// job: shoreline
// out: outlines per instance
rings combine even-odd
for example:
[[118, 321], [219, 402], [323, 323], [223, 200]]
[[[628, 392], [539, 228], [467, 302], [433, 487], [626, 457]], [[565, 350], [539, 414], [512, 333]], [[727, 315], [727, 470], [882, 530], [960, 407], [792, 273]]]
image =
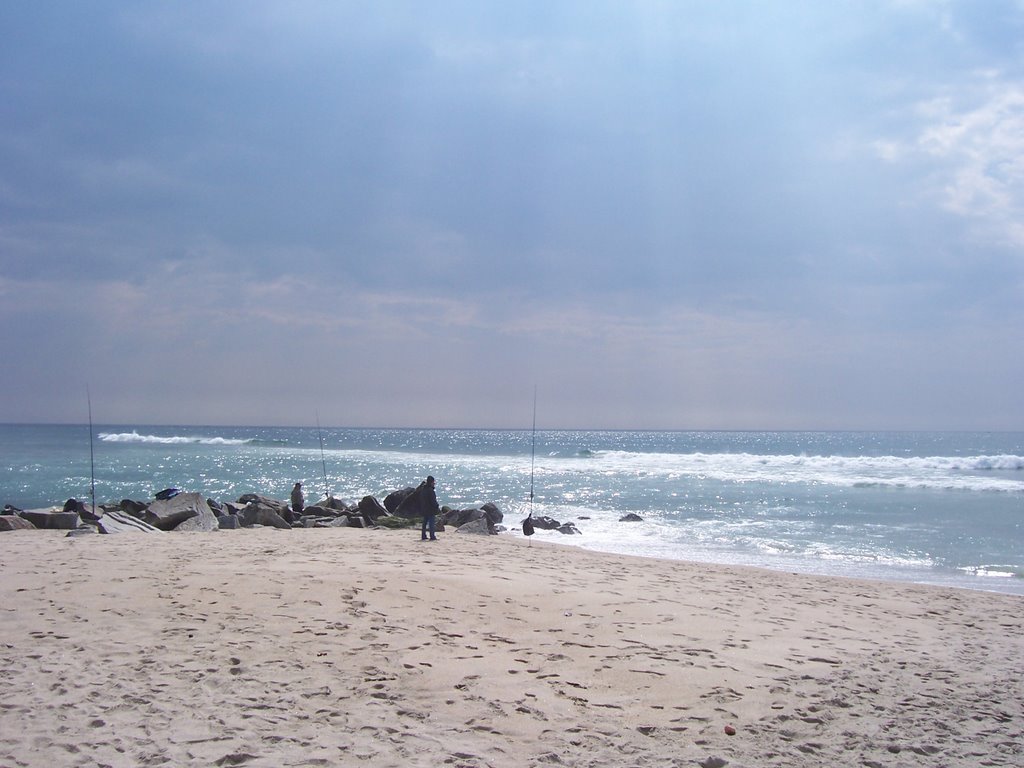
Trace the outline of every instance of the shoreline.
[[[570, 537], [562, 540], [539, 539], [554, 546], [564, 546], [581, 549], [593, 553], [703, 565], [710, 567], [750, 569], [817, 578], [876, 582], [883, 584], [929, 587], [960, 590], [972, 593], [995, 594], [1024, 598], [1024, 577], [1011, 575], [983, 576], [959, 570], [947, 572], [946, 579], [941, 576], [925, 579], [912, 569], [887, 566], [884, 573], [870, 575], [833, 572], [815, 568], [813, 564], [803, 563], [789, 563], [785, 565], [774, 565], [770, 563], [733, 562], [684, 556], [672, 557], [666, 555], [633, 553], [616, 551], [610, 548], [596, 548], [584, 542], [574, 543]], [[972, 579], [985, 579], [985, 586], [962, 583]], [[525, 539], [521, 534], [510, 531], [511, 538]], [[538, 541], [536, 533], [533, 540]]]
[[1024, 760], [1024, 601], [1014, 595], [618, 555], [516, 537], [443, 536], [437, 544], [423, 544], [409, 532], [338, 528], [283, 531], [261, 529], [162, 536], [93, 536], [69, 539], [57, 530], [7, 533], [0, 584], [8, 658], [0, 718], [0, 763], [7, 765], [336, 764], [360, 758], [374, 765], [758, 766], [879, 765], [1013, 765]]

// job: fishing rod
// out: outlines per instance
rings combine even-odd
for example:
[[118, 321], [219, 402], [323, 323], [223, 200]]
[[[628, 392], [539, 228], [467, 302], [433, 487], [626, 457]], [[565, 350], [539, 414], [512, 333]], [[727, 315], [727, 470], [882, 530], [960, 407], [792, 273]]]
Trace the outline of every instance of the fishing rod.
[[91, 409], [91, 396], [87, 384], [87, 399], [89, 426], [90, 465], [91, 497], [91, 505], [93, 517], [95, 518], [96, 507], [95, 496], [95, 479], [94, 458], [93, 435], [93, 425]]
[[531, 449], [531, 471], [530, 494], [530, 514], [532, 517], [534, 496], [534, 480], [535, 458], [536, 434], [536, 419], [537, 397], [537, 386], [535, 385], [533, 408], [532, 440]]
[[532, 546], [532, 536], [534, 529], [532, 520], [534, 495], [535, 459], [536, 437], [536, 421], [537, 387], [535, 383], [533, 410], [533, 418], [531, 444], [531, 475], [530, 482], [529, 513], [527, 518], [523, 523], [523, 533], [528, 537], [528, 546]]
[[330, 496], [326, 470], [326, 466], [324, 452], [324, 446], [318, 411], [316, 411], [316, 418], [322, 463], [323, 475], [325, 486], [325, 500], [330, 500]]

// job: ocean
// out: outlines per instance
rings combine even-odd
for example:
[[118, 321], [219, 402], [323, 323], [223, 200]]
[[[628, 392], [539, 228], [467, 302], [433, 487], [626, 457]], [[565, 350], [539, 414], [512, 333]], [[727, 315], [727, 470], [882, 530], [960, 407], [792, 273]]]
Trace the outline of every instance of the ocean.
[[[748, 565], [786, 571], [943, 585], [1024, 595], [1024, 432], [765, 432], [448, 430], [96, 425], [71, 425], [0, 425], [0, 502], [21, 508], [50, 507], [73, 497], [89, 501], [93, 465], [97, 504], [127, 498], [149, 500], [162, 488], [175, 487], [225, 501], [250, 491], [286, 500], [295, 480], [303, 483], [309, 504], [329, 491], [352, 503], [369, 494], [381, 499], [390, 491], [414, 485], [429, 473], [437, 478], [439, 503], [460, 509], [493, 502], [503, 511], [510, 535], [520, 536], [519, 523], [529, 512], [576, 524], [581, 536], [537, 529], [535, 538], [607, 552], [712, 563]], [[628, 512], [640, 516], [643, 522], [619, 522]]]

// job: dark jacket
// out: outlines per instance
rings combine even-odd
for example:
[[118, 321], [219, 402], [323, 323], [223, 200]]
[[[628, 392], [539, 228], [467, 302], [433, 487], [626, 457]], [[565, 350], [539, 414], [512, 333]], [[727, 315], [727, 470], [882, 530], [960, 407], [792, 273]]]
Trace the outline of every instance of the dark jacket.
[[418, 486], [399, 506], [396, 510], [396, 515], [407, 518], [435, 515], [439, 514], [439, 507], [434, 489], [426, 481], [422, 481]]
[[439, 515], [440, 511], [436, 495], [435, 489], [424, 481], [418, 490], [420, 494], [420, 514], [426, 517]]
[[412, 490], [401, 502], [395, 510], [395, 514], [400, 517], [412, 519], [411, 518], [418, 517], [421, 513], [421, 502], [422, 498], [421, 491], [426, 482], [421, 482], [419, 486]]

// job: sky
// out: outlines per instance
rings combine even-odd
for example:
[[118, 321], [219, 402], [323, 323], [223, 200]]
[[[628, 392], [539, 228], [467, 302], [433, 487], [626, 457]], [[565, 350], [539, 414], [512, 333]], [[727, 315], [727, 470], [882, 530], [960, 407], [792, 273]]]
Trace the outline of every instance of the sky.
[[85, 423], [128, 424], [531, 428], [535, 390], [538, 428], [1024, 430], [1024, 0], [693, 1], [639, 0], [348, 2], [342, 0], [137, 2], [14, 0], [0, 7], [0, 422]]

